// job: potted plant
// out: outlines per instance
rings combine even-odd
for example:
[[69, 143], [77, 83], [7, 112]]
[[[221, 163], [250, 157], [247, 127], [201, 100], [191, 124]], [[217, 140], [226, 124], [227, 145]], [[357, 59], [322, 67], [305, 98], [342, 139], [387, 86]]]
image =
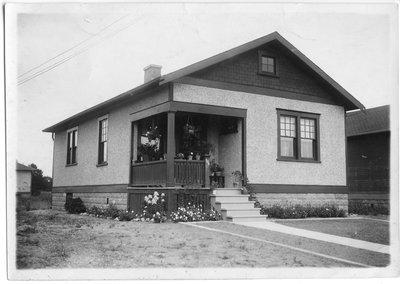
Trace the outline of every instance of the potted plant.
[[242, 173], [238, 170], [237, 170], [233, 172], [232, 173], [233, 177], [234, 175], [234, 179], [233, 186], [236, 187], [240, 187], [243, 179], [243, 177]]
[[220, 165], [215, 162], [215, 158], [210, 165], [210, 170], [211, 174], [217, 176], [221, 176], [223, 171], [224, 171], [224, 168], [220, 166]]
[[155, 156], [156, 152], [156, 145], [153, 145], [149, 143], [144, 143], [146, 144], [141, 144], [138, 149], [142, 154], [145, 162], [148, 161]]
[[189, 152], [188, 155], [188, 160], [192, 160], [193, 158], [193, 152]]
[[180, 153], [176, 154], [175, 160], [176, 159], [184, 159], [184, 154], [183, 153]]
[[201, 158], [201, 154], [197, 152], [195, 158], [197, 159], [195, 160], [200, 160]]

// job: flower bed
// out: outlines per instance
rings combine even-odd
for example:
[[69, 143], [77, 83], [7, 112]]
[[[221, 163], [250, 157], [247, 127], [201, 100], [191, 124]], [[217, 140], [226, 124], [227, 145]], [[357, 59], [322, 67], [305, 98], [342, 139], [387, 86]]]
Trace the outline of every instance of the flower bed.
[[310, 205], [302, 206], [304, 205], [289, 205], [284, 207], [280, 205], [274, 205], [270, 207], [261, 206], [261, 211], [260, 211], [262, 215], [267, 215], [268, 218], [289, 219], [303, 218], [314, 217], [346, 217], [346, 213], [343, 209], [338, 209], [337, 207], [332, 205], [318, 206], [314, 207]]
[[165, 222], [169, 219], [174, 222], [214, 221], [221, 220], [222, 218], [220, 213], [214, 210], [204, 210], [201, 204], [197, 207], [189, 202], [187, 206], [178, 207], [178, 210], [171, 212], [169, 216], [167, 216], [166, 202], [164, 193], [159, 194], [156, 190], [155, 192], [144, 197], [143, 210], [137, 213], [133, 211], [123, 210], [118, 209], [115, 204], [111, 204], [104, 207], [93, 206], [87, 209], [82, 215], [95, 216], [93, 217], [112, 219], [118, 221], [135, 221], [161, 223]]
[[220, 213], [214, 210], [210, 210], [204, 211], [201, 204], [197, 207], [188, 203], [189, 204], [185, 207], [178, 207], [178, 210], [170, 214], [170, 219], [174, 222], [184, 222], [207, 221], [214, 221], [221, 220], [222, 218]]

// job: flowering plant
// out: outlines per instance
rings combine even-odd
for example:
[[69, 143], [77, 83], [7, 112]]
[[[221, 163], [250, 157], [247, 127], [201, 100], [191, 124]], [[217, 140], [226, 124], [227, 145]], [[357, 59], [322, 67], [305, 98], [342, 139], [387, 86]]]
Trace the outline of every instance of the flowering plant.
[[188, 205], [184, 207], [178, 207], [178, 210], [171, 213], [170, 215], [170, 219], [174, 222], [185, 222], [206, 221], [213, 221], [220, 220], [222, 219], [220, 213], [214, 210], [210, 210], [204, 211], [202, 206], [201, 204], [197, 207], [188, 203]]
[[165, 222], [166, 220], [166, 209], [165, 194], [161, 192], [161, 196], [156, 190], [152, 195], [150, 194], [144, 197], [144, 204], [142, 213], [140, 217], [141, 221], [143, 219], [149, 221], [151, 221], [157, 223]]

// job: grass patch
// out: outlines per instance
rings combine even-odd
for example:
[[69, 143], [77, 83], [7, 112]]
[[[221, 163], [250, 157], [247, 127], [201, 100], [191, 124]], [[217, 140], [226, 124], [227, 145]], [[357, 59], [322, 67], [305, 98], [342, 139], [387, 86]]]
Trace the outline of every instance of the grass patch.
[[[199, 224], [200, 226], [222, 230], [233, 233], [261, 239], [285, 245], [289, 245], [294, 247], [303, 249], [327, 255], [361, 263], [372, 266], [387, 266], [390, 262], [390, 255], [364, 250], [342, 245], [311, 239], [305, 238], [264, 229], [253, 228], [228, 222], [221, 222], [219, 223], [205, 223]], [[299, 261], [305, 266], [310, 266], [310, 264], [306, 262], [295, 253], [292, 252], [286, 255], [279, 255], [283, 260], [290, 261], [294, 267]], [[326, 259], [321, 259], [321, 264], [312, 265], [316, 267], [327, 267], [323, 264]], [[244, 244], [245, 244], [247, 248], [251, 241], [245, 240]], [[307, 222], [304, 220], [299, 221], [292, 221], [295, 222]], [[325, 222], [329, 220], [325, 220], [320, 222]], [[282, 221], [283, 223], [287, 221]]]
[[377, 243], [388, 245], [390, 244], [389, 237], [390, 237], [389, 222], [367, 219], [348, 219], [344, 220], [301, 220], [289, 221], [291, 220], [284, 221], [282, 220], [276, 221], [277, 223], [302, 229], [320, 232], [340, 236]]

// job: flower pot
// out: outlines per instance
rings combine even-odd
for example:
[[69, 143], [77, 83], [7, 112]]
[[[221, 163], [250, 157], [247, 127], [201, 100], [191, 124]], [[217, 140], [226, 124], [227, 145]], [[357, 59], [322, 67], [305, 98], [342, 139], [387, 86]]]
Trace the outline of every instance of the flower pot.
[[200, 155], [196, 155], [196, 160], [200, 160], [201, 156]]
[[192, 160], [193, 158], [193, 156], [192, 155], [188, 155], [188, 160]]

